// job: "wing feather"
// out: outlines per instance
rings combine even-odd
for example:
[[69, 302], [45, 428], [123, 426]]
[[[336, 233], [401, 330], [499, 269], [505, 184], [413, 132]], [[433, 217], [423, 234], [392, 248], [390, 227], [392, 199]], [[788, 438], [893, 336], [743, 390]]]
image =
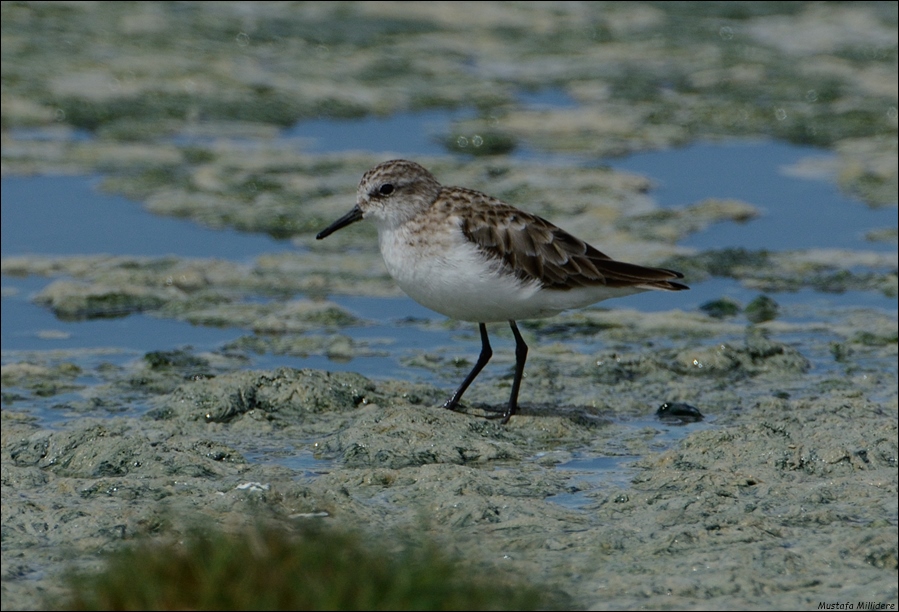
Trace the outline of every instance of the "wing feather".
[[459, 188], [443, 188], [461, 192], [465, 200], [478, 203], [459, 218], [464, 235], [488, 256], [499, 260], [517, 277], [526, 282], [537, 281], [545, 288], [564, 290], [580, 287], [602, 285], [613, 287], [639, 286], [674, 291], [687, 289], [686, 285], [673, 281], [684, 276], [670, 269], [646, 267], [614, 260], [590, 245], [540, 217], [520, 210], [481, 193]]

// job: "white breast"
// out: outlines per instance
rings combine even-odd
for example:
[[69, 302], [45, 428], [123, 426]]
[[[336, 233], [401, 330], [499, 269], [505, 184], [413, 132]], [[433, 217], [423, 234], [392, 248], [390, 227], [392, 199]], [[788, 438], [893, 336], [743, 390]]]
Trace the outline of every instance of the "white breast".
[[563, 291], [542, 289], [537, 282], [523, 282], [502, 268], [501, 262], [483, 255], [462, 233], [457, 224], [451, 222], [424, 232], [420, 227], [379, 228], [380, 249], [389, 272], [404, 292], [423, 306], [454, 319], [477, 322], [493, 322], [548, 317], [567, 309], [581, 307], [608, 298], [641, 291], [637, 289], [624, 292], [603, 287], [595, 287]]

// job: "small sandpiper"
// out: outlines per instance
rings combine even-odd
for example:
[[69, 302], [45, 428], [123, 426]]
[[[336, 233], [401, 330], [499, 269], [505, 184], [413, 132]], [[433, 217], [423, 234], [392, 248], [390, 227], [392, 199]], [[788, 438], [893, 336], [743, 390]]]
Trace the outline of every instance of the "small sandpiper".
[[371, 219], [377, 224], [380, 250], [389, 273], [407, 295], [426, 307], [451, 318], [478, 323], [482, 345], [479, 357], [470, 373], [443, 406], [455, 411], [463, 394], [492, 356], [485, 323], [509, 321], [516, 343], [516, 364], [510, 399], [501, 417], [504, 424], [518, 411], [518, 395], [528, 350], [515, 320], [553, 316], [565, 310], [583, 307], [603, 300], [651, 290], [681, 291], [689, 287], [674, 280], [684, 278], [679, 272], [616, 261], [548, 221], [475, 190], [442, 186], [430, 172], [414, 161], [394, 160], [379, 164], [364, 174], [358, 187], [356, 207], [315, 236], [319, 240], [361, 219]]

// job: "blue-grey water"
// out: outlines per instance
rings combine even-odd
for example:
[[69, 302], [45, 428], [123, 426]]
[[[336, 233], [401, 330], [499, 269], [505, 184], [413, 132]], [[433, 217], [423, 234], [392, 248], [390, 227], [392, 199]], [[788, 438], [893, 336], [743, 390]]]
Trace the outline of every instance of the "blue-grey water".
[[[778, 251], [812, 248], [842, 248], [886, 252], [896, 250], [893, 243], [866, 242], [865, 231], [896, 224], [895, 208], [872, 209], [843, 195], [831, 182], [798, 178], [783, 169], [809, 156], [826, 157], [833, 154], [776, 142], [730, 142], [717, 144], [701, 143], [677, 149], [638, 154], [606, 162], [612, 167], [649, 176], [656, 186], [653, 195], [662, 207], [680, 207], [709, 197], [741, 199], [762, 208], [763, 216], [746, 223], [720, 223], [688, 237], [683, 244], [698, 249], [737, 247]], [[145, 211], [139, 203], [97, 190], [100, 176], [11, 176], [0, 179], [3, 258], [22, 255], [80, 255], [100, 254], [147, 256], [214, 257], [246, 262], [259, 255], [291, 249], [290, 243], [263, 235], [205, 228], [189, 220], [160, 217]], [[54, 279], [2, 276], [2, 360], [19, 360], [24, 351], [111, 348], [119, 355], [105, 357], [113, 362], [139, 358], [143, 353], [191, 346], [197, 350], [213, 350], [250, 332], [241, 329], [203, 327], [141, 313], [122, 318], [72, 322], [57, 320], [50, 311], [32, 303], [31, 298]], [[362, 342], [371, 341], [382, 354], [335, 362], [322, 355], [304, 358], [275, 355], [255, 355], [249, 367], [266, 368], [284, 366], [356, 371], [376, 378], [399, 377], [432, 380], [431, 373], [401, 366], [399, 360], [427, 350], [452, 345], [455, 353], [476, 355], [479, 349], [477, 334], [403, 323], [407, 319], [443, 319], [409, 299], [334, 297], [334, 301], [358, 316], [364, 324], [340, 331]], [[283, 132], [312, 152], [359, 150], [409, 157], [446, 154], [436, 137], [447, 132], [451, 121], [465, 116], [465, 111], [432, 111], [350, 121], [313, 121], [301, 123]], [[616, 300], [612, 307], [657, 311], [678, 308], [691, 311], [708, 300], [727, 295], [745, 304], [759, 295], [730, 279], [714, 278], [691, 286], [691, 292], [679, 294], [675, 305], [668, 294], [650, 292]], [[895, 312], [897, 300], [872, 292], [855, 291], [826, 295], [806, 288], [798, 292], [773, 294], [778, 303], [818, 307], [873, 307]], [[573, 101], [552, 91], [521, 95], [526, 104], [537, 107], [571, 105]], [[541, 154], [520, 149], [514, 155], [530, 159]], [[805, 308], [792, 315], [801, 319]], [[560, 163], [546, 154], [548, 163]]]
[[[613, 167], [647, 175], [659, 185], [654, 195], [662, 206], [681, 206], [705, 197], [738, 198], [764, 207], [764, 216], [744, 224], [720, 223], [689, 237], [684, 244], [700, 249], [734, 247], [763, 248], [775, 251], [809, 248], [847, 248], [886, 252], [897, 248], [891, 243], [866, 242], [863, 236], [868, 229], [896, 224], [896, 214], [893, 208], [872, 209], [848, 198], [829, 182], [797, 178], [783, 173], [782, 168], [816, 152], [780, 143], [699, 144], [681, 149], [641, 154], [610, 162]], [[2, 215], [2, 256], [100, 254], [116, 255], [210, 257], [247, 261], [259, 255], [291, 249], [290, 243], [264, 235], [206, 228], [188, 220], [160, 217], [147, 212], [138, 203], [96, 190], [97, 176], [11, 176], [0, 180]], [[243, 331], [202, 327], [140, 314], [117, 320], [62, 322], [29, 300], [52, 279], [3, 277], [2, 350], [9, 351], [116, 346], [138, 351], [163, 350], [185, 345], [210, 348], [238, 337]], [[407, 299], [334, 298], [362, 319], [379, 322], [389, 329], [375, 329], [373, 333], [384, 336], [408, 335], [394, 347], [418, 345], [419, 332], [391, 325], [393, 320], [406, 317], [442, 318]], [[825, 294], [807, 290], [775, 295], [778, 302], [895, 309], [895, 300], [872, 292]], [[679, 295], [677, 307], [688, 310], [724, 294], [746, 303], [758, 294], [726, 278], [693, 285], [690, 293]], [[616, 300], [615, 306], [652, 311], [672, 308], [670, 295], [647, 293]], [[36, 330], [61, 329], [70, 335], [67, 339], [40, 339]], [[311, 358], [310, 367], [319, 367], [324, 358]], [[373, 367], [384, 367], [383, 359], [373, 359]]]
[[[699, 250], [732, 247], [778, 251], [814, 248], [842, 248], [883, 252], [895, 251], [895, 244], [865, 241], [865, 231], [896, 224], [895, 208], [872, 209], [843, 195], [831, 182], [798, 178], [783, 170], [809, 156], [829, 157], [833, 154], [776, 142], [698, 143], [681, 149], [642, 153], [605, 162], [611, 167], [648, 176], [655, 184], [653, 195], [661, 207], [681, 207], [706, 198], [737, 198], [761, 207], [763, 216], [747, 223], [719, 223], [688, 237], [682, 244]], [[247, 263], [259, 255], [291, 249], [290, 242], [228, 229], [213, 230], [188, 220], [155, 216], [125, 197], [98, 191], [99, 176], [11, 176], [2, 178], [2, 257], [28, 255], [83, 255], [98, 254], [219, 258]], [[117, 319], [62, 322], [30, 299], [54, 279], [2, 276], [2, 363], [19, 360], [30, 351], [98, 349], [97, 361], [124, 363], [151, 351], [163, 351], [190, 346], [197, 350], [213, 350], [250, 332], [245, 329], [206, 327], [140, 313]], [[364, 323], [340, 331], [360, 342], [377, 346], [378, 354], [338, 362], [323, 356], [256, 355], [247, 367], [270, 368], [283, 366], [357, 372], [376, 378], [400, 377], [433, 381], [433, 373], [402, 366], [402, 358], [449, 345], [460, 355], [476, 355], [480, 348], [477, 334], [408, 322], [444, 318], [405, 298], [333, 297], [333, 301], [357, 315]], [[309, 121], [284, 131], [284, 137], [298, 139], [306, 150], [322, 153], [355, 149], [406, 157], [446, 154], [438, 139], [463, 112], [435, 111], [353, 121]], [[728, 296], [746, 304], [759, 294], [730, 279], [715, 278], [694, 285], [673, 304], [670, 295], [652, 292], [615, 300], [615, 307], [644, 311], [692, 310], [708, 300]], [[634, 457], [585, 457], [558, 466], [587, 484], [583, 490], [556, 496], [551, 501], [577, 509], [591, 503], [591, 491], [600, 486], [625, 486], [632, 476]], [[807, 289], [772, 296], [780, 303], [806, 306], [791, 316], [798, 320], [829, 308], [870, 307], [896, 312], [896, 300], [873, 292], [853, 291], [831, 295]], [[38, 400], [32, 411], [48, 425], [70, 418], [63, 395], [46, 404]], [[554, 92], [522, 94], [527, 105], [568, 106], [574, 102]], [[684, 436], [688, 429], [712, 426], [710, 421], [687, 428], [652, 423], [658, 440]], [[295, 452], [288, 448], [281, 455], [266, 453], [267, 459], [294, 461]], [[516, 157], [558, 159], [531, 151], [517, 150]], [[818, 356], [822, 367], [832, 367], [830, 356]], [[316, 460], [303, 469], [319, 469]], [[505, 351], [502, 338], [494, 346]], [[87, 376], [81, 384], [97, 384]], [[602, 347], [580, 346], [585, 352]]]

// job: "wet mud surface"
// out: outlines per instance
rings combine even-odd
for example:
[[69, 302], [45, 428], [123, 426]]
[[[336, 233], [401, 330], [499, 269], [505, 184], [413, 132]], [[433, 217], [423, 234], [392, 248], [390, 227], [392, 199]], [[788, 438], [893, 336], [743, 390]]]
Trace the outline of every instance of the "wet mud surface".
[[[811, 163], [793, 169], [831, 181], [872, 208], [896, 206], [896, 3], [803, 4], [742, 3], [701, 16], [667, 4], [478, 5], [369, 3], [285, 5], [3, 4], [3, 175], [103, 173], [103, 190], [132, 197], [156, 214], [290, 240], [295, 249], [244, 260], [120, 254], [61, 256], [21, 253], [3, 256], [4, 296], [10, 279], [44, 279], [30, 300], [64, 322], [142, 316], [239, 331], [239, 337], [212, 350], [166, 345], [140, 355], [117, 346], [88, 349], [2, 351], [3, 608], [32, 609], [60, 591], [66, 567], [99, 567], [101, 554], [136, 538], [206, 526], [325, 521], [390, 541], [428, 541], [482, 568], [501, 567], [563, 591], [581, 608], [811, 608], [834, 601], [897, 603], [897, 252], [878, 248], [689, 249], [678, 242], [716, 223], [748, 223], [764, 213], [764, 203], [711, 198], [660, 210], [644, 177], [583, 162], [612, 155], [730, 137], [771, 137], [835, 152], [825, 168]], [[661, 313], [603, 306], [520, 325], [531, 350], [517, 414], [506, 427], [489, 418], [508, 398], [513, 360], [509, 331], [496, 327], [493, 360], [456, 414], [439, 408], [477, 355], [443, 344], [402, 355], [402, 367], [426, 374], [418, 378], [313, 369], [251, 367], [253, 355], [319, 356], [352, 369], [354, 360], [390, 353], [390, 339], [356, 335], [368, 322], [339, 298], [400, 296], [380, 262], [374, 229], [363, 224], [318, 243], [313, 234], [350, 207], [359, 175], [384, 157], [366, 152], [316, 153], [280, 131], [302, 119], [355, 117], [457, 107], [476, 109], [449, 129], [447, 156], [417, 158], [445, 183], [480, 189], [566, 226], [617, 258], [682, 270], [690, 285], [726, 278], [767, 297], [742, 304], [726, 296], [689, 311], [674, 298]], [[439, 329], [476, 346], [474, 326], [397, 315], [396, 326], [424, 333]], [[521, 108], [519, 91], [562, 88], [574, 107]], [[855, 292], [892, 300], [890, 308], [826, 305], [818, 298]], [[664, 402], [693, 405], [705, 419], [681, 423], [655, 417]], [[895, 225], [871, 230], [870, 245], [896, 244]], [[505, 155], [525, 149], [577, 164]], [[778, 300], [791, 292], [808, 292], [815, 301]]]

